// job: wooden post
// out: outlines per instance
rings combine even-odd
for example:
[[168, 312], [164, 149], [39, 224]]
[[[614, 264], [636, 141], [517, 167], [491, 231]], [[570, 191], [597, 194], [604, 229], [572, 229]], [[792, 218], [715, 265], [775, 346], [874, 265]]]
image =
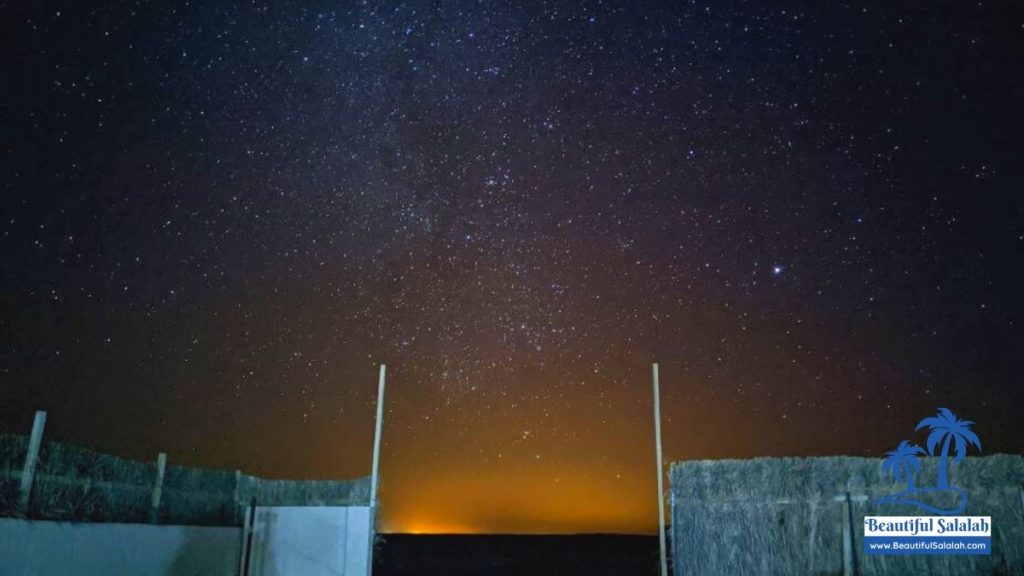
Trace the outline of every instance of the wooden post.
[[367, 566], [367, 575], [371, 576], [373, 568], [373, 556], [374, 542], [376, 535], [376, 520], [380, 449], [384, 411], [384, 402], [386, 371], [386, 365], [381, 364], [379, 370], [379, 377], [377, 401], [373, 455], [371, 477], [370, 502], [370, 523], [369, 548]]
[[816, 549], [817, 515], [818, 513], [817, 508], [818, 504], [816, 500], [812, 499], [809, 502], [809, 520], [810, 526], [809, 530], [808, 551], [808, 564], [806, 570], [808, 573], [812, 573], [815, 567]]
[[36, 467], [46, 420], [46, 411], [36, 411], [21, 478], [20, 489], [19, 510], [23, 513], [27, 511]]
[[[669, 509], [669, 518], [673, 526], [675, 525], [676, 517], [675, 513], [676, 507], [676, 499], [675, 494], [672, 490], [670, 484], [669, 493], [670, 498]], [[675, 560], [675, 553], [677, 552], [676, 541], [676, 533], [671, 533], [668, 537], [667, 544], [673, 548], [673, 557]], [[673, 561], [673, 572], [678, 573], [682, 570], [674, 568], [677, 564]], [[666, 560], [666, 567], [667, 565], [667, 558]]]
[[157, 466], [152, 494], [149, 521], [151, 523], [157, 523], [159, 518], [159, 512], [162, 496], [162, 490], [165, 473], [167, 458], [167, 453], [158, 453]]
[[659, 379], [659, 368], [657, 363], [652, 363], [652, 375], [654, 406], [655, 439], [657, 475], [659, 534], [660, 568], [660, 576], [668, 576], [664, 510], [664, 502], [662, 448]]
[[234, 517], [237, 518], [241, 515], [240, 498], [241, 476], [241, 470], [235, 470], [235, 482], [233, 496], [232, 508], [234, 511]]
[[843, 576], [855, 576], [856, 572], [855, 566], [854, 553], [852, 519], [852, 505], [849, 491], [847, 491], [844, 496], [842, 504], [843, 508], [843, 512], [842, 516], [843, 520], [842, 532], [843, 540]]
[[256, 497], [254, 495], [251, 499], [243, 530], [243, 544], [241, 548], [242, 555], [240, 565], [241, 576], [249, 576], [251, 567], [253, 543], [256, 519], [257, 503]]

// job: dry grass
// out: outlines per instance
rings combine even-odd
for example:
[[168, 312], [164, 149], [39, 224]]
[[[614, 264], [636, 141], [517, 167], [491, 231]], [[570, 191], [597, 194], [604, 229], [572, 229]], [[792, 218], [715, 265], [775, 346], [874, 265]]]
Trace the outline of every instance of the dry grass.
[[[102, 522], [145, 522], [149, 521], [152, 491], [156, 473], [156, 464], [124, 459], [73, 446], [45, 441], [41, 449], [29, 507], [24, 514], [17, 509], [19, 483], [27, 445], [27, 437], [17, 435], [0, 435], [0, 515], [56, 520]], [[194, 525], [241, 525], [240, 509], [255, 497], [260, 505], [365, 505], [369, 501], [369, 478], [335, 481], [265, 480], [243, 474], [237, 487], [235, 472], [168, 465], [165, 472], [161, 503], [157, 518], [160, 523]]]
[[[1024, 457], [996, 455], [970, 458], [950, 468], [950, 483], [963, 487], [970, 496], [966, 514], [993, 516], [993, 554], [989, 556], [870, 556], [863, 554], [863, 517], [867, 515], [919, 515], [916, 510], [898, 506], [873, 504], [875, 498], [906, 488], [881, 472], [881, 459], [839, 457], [795, 458], [677, 462], [671, 466], [671, 488], [673, 499], [673, 550], [678, 574], [841, 574], [843, 569], [842, 543], [843, 503], [834, 499], [850, 491], [857, 574], [941, 573], [946, 574], [1024, 574], [1024, 515], [1019, 488], [1024, 480]], [[935, 476], [936, 459], [924, 458], [919, 484], [931, 483]]]

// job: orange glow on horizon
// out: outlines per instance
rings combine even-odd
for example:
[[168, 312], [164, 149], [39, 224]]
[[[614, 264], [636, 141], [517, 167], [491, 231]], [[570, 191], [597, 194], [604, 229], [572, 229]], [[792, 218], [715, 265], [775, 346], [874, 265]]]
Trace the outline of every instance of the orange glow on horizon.
[[[496, 425], [481, 432], [478, 443], [496, 446], [490, 459], [472, 453], [440, 463], [418, 447], [414, 440], [397, 439], [391, 448], [396, 457], [384, 460], [381, 486], [382, 530], [389, 533], [438, 534], [568, 534], [591, 533], [656, 534], [657, 500], [652, 426], [647, 406], [636, 405], [603, 428], [587, 424], [587, 406], [576, 403], [555, 416], [562, 427], [589, 431], [577, 438], [550, 438], [542, 431], [522, 442], [501, 441], [513, 426], [501, 426], [499, 414]], [[665, 443], [679, 451], [682, 445], [678, 422], [721, 429], [707, 414], [696, 414], [682, 407], [676, 414], [687, 414], [688, 418], [666, 422]], [[723, 430], [716, 438], [719, 447], [738, 446], [740, 435]], [[428, 439], [432, 445], [447, 441], [443, 432]], [[452, 438], [452, 447], [466, 446]], [[674, 454], [669, 452], [666, 459], [666, 466]]]
[[442, 521], [422, 520], [414, 520], [400, 525], [391, 533], [402, 533], [420, 535], [463, 534], [481, 534], [486, 533], [473, 526], [446, 523]]

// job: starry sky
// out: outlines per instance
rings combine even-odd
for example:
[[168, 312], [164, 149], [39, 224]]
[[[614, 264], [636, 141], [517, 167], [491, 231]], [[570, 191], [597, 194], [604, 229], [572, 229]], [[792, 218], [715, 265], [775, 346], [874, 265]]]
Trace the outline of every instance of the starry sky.
[[35, 408], [49, 411], [47, 437], [147, 461], [166, 450], [172, 463], [242, 470], [271, 478], [340, 478], [369, 474], [377, 364], [389, 365], [381, 487], [384, 530], [418, 532], [653, 532], [656, 513], [649, 363], [660, 362], [666, 459], [839, 454], [881, 456], [941, 405], [975, 422], [986, 453], [1024, 451], [1024, 304], [1024, 172], [1021, 161], [1024, 13], [1015, 2], [724, 2], [137, 2], [97, 7], [74, 1], [1, 5], [6, 85], [0, 111], [2, 198], [0, 217], [0, 431], [27, 433]]

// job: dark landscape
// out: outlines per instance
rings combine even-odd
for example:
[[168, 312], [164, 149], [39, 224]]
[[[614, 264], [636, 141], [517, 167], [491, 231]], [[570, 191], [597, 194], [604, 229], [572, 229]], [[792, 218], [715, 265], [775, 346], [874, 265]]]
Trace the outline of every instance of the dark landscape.
[[658, 566], [658, 542], [656, 536], [618, 535], [432, 535], [385, 534], [374, 567], [374, 576], [447, 576], [480, 575], [498, 576], [527, 575], [535, 576], [584, 574], [596, 576], [656, 575]]

